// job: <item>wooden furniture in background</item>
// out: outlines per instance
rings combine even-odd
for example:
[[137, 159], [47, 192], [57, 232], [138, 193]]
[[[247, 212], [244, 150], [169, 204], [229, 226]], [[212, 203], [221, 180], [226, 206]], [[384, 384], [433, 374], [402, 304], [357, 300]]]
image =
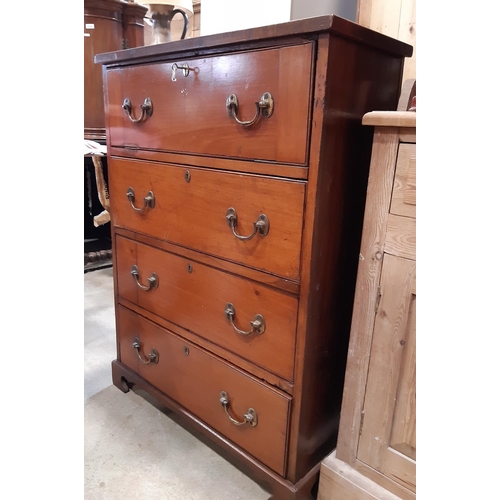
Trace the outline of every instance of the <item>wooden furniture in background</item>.
[[323, 17], [98, 55], [95, 61], [104, 64], [117, 330], [117, 359], [112, 363], [113, 383], [125, 392], [132, 388], [145, 390], [215, 442], [279, 500], [312, 498], [321, 461], [336, 444], [373, 131], [361, 124], [362, 116], [373, 108], [397, 109], [404, 58], [412, 54], [410, 46], [335, 16]]
[[105, 125], [103, 92], [102, 69], [101, 65], [94, 62], [95, 55], [104, 52], [108, 52], [125, 48], [144, 45], [143, 31], [144, 27], [144, 16], [148, 8], [135, 2], [129, 2], [122, 0], [84, 0], [84, 137], [88, 139], [105, 141]]
[[[102, 66], [94, 62], [95, 55], [99, 53], [144, 45], [143, 29], [144, 25], [143, 19], [148, 7], [135, 3], [122, 0], [84, 0], [84, 139], [93, 140], [102, 144], [106, 142], [102, 71]], [[98, 261], [111, 260], [111, 233], [109, 223], [96, 227], [93, 218], [108, 208], [100, 203], [104, 194], [99, 190], [100, 174], [107, 180], [107, 159], [103, 157], [102, 164], [96, 166], [89, 156], [84, 161], [85, 174], [84, 185], [84, 266]]]
[[201, 0], [193, 0], [194, 17], [193, 22], [193, 28], [192, 37], [195, 38], [200, 36], [201, 26]]
[[413, 46], [413, 55], [405, 61], [403, 77], [403, 81], [416, 78], [416, 0], [392, 0], [389, 2], [386, 0], [358, 0], [358, 5], [357, 22], [362, 25], [379, 32], [400, 40]]
[[[401, 111], [397, 112], [370, 112], [363, 117], [363, 124], [374, 129], [374, 140], [358, 271], [337, 450], [322, 463], [318, 500], [415, 500], [416, 480], [416, 321], [416, 112]], [[407, 95], [401, 102], [409, 100]]]

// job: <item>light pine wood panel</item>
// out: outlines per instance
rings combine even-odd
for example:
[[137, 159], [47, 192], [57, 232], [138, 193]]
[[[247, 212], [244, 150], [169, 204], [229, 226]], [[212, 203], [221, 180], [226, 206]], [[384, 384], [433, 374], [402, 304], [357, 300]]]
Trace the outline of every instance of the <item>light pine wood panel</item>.
[[389, 254], [412, 259], [416, 259], [416, 219], [389, 214], [387, 222], [387, 230], [384, 251]]
[[[412, 385], [415, 381], [414, 330], [416, 297], [413, 291], [417, 262], [385, 254], [380, 286], [381, 298], [376, 317], [374, 328], [369, 370], [370, 375], [367, 383], [364, 408], [364, 421], [359, 443], [358, 454], [359, 460], [415, 492], [416, 480], [416, 465], [413, 458], [391, 448], [391, 437], [406, 439], [409, 443], [414, 443], [414, 430], [416, 398]], [[395, 417], [401, 421], [395, 426]], [[397, 401], [398, 395], [403, 401]]]
[[[406, 129], [402, 129], [401, 132], [406, 134], [411, 132], [415, 133], [416, 121], [416, 112], [400, 111], [374, 111], [364, 115], [362, 122], [363, 125], [381, 126], [388, 127], [407, 127]], [[412, 142], [416, 142], [414, 138]], [[406, 143], [410, 141], [402, 141]]]
[[414, 51], [412, 57], [405, 60], [403, 76], [402, 81], [416, 77], [416, 0], [359, 0], [357, 22], [362, 25], [384, 34], [400, 40], [413, 46]]
[[397, 38], [402, 41], [407, 43], [413, 46], [413, 52], [412, 57], [405, 60], [403, 76], [403, 82], [407, 80], [407, 79], [416, 78], [416, 50], [417, 46], [416, 41], [416, 0], [403, 0], [401, 3], [401, 10], [398, 34]]
[[402, 0], [359, 0], [358, 5], [358, 23], [369, 28], [395, 38], [398, 36], [401, 12]]
[[408, 332], [404, 347], [403, 357], [398, 390], [396, 398], [396, 405], [394, 413], [394, 424], [389, 445], [394, 449], [416, 461], [416, 297], [415, 274], [412, 287], [410, 308], [408, 318]]
[[400, 215], [407, 217], [416, 217], [416, 144], [401, 144], [399, 148], [391, 206], [391, 214]]
[[358, 460], [356, 460], [353, 467], [354, 469], [365, 477], [376, 483], [389, 492], [393, 493], [395, 495], [401, 500], [416, 500], [416, 493], [400, 483], [393, 480], [389, 477]]
[[201, 0], [193, 0], [193, 8], [194, 12], [193, 19], [193, 32], [192, 37], [198, 37], [200, 36], [201, 24]]
[[[379, 499], [385, 498], [384, 494], [391, 493], [401, 500], [415, 500], [415, 492], [415, 347], [414, 309], [409, 306], [397, 308], [398, 304], [414, 304], [416, 294], [415, 271], [408, 276], [405, 269], [391, 271], [390, 260], [409, 263], [415, 269], [416, 218], [391, 214], [395, 186], [397, 165], [402, 162], [408, 167], [409, 153], [415, 148], [416, 112], [372, 112], [363, 116], [363, 124], [375, 126], [362, 241], [360, 250], [356, 289], [339, 433], [336, 455], [341, 464], [335, 486], [342, 494], [337, 498], [363, 500], [368, 493]], [[396, 347], [388, 347], [380, 332], [381, 315], [387, 318], [391, 306], [396, 306], [396, 322], [404, 331], [406, 338], [398, 338]], [[403, 171], [408, 189], [395, 196], [410, 204], [416, 201], [416, 167]], [[372, 420], [365, 413], [365, 400], [393, 403], [390, 416], [377, 414]], [[375, 449], [384, 439], [383, 460], [364, 461], [361, 439], [365, 439]], [[379, 491], [365, 491], [363, 485], [372, 484], [378, 485]], [[395, 367], [390, 363], [401, 349], [404, 355], [397, 358], [399, 365]], [[346, 481], [346, 471], [350, 466], [353, 471]], [[384, 435], [377, 425], [388, 426]], [[374, 366], [373, 355], [379, 364]]]
[[416, 130], [415, 128], [411, 129], [412, 128], [408, 129], [402, 129], [400, 135], [400, 141], [403, 143], [416, 143]]
[[325, 459], [321, 465], [319, 489], [318, 494], [318, 500], [401, 500], [401, 498], [388, 491], [344, 462], [336, 458], [336, 453], [335, 451]]
[[387, 218], [389, 210], [398, 148], [398, 129], [390, 127], [379, 127], [375, 129], [370, 171], [367, 193], [367, 208], [364, 222], [358, 269], [348, 357], [345, 377], [342, 408], [337, 449], [338, 458], [352, 465], [354, 464], [357, 450], [362, 408], [368, 371], [369, 353], [371, 344], [382, 261], [384, 240], [387, 228]]

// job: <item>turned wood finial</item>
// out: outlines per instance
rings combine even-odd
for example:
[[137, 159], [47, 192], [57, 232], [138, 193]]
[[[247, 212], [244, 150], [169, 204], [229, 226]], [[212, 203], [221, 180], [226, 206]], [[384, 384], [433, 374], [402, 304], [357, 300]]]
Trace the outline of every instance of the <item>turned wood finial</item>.
[[112, 251], [113, 250], [109, 249], [108, 250], [104, 250], [93, 252], [89, 252], [84, 254], [84, 265], [95, 262], [100, 261], [111, 260], [112, 258]]

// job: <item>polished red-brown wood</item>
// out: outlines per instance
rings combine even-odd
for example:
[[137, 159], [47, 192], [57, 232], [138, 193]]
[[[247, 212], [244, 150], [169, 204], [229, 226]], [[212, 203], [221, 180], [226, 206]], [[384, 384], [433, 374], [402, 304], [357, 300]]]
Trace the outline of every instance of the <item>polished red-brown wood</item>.
[[153, 313], [124, 298], [120, 297], [119, 302], [120, 304], [170, 331], [190, 341], [248, 372], [265, 382], [266, 382], [290, 395], [293, 395], [293, 382], [288, 381], [250, 361], [212, 342], [206, 338], [181, 327], [159, 315]]
[[[278, 49], [264, 50], [194, 59], [172, 58], [169, 62], [113, 69], [108, 72], [109, 142], [112, 146], [133, 146], [137, 148], [251, 159], [268, 160], [284, 163], [305, 164], [309, 124], [311, 73], [313, 44], [309, 43]], [[256, 104], [266, 92], [270, 92], [274, 100], [273, 114], [269, 117], [262, 117], [252, 126], [242, 126], [227, 114], [226, 100], [234, 93], [239, 101], [238, 119], [246, 121], [253, 119], [256, 113]], [[141, 115], [141, 105], [147, 97], [152, 101], [152, 115], [140, 123], [134, 123], [121, 107], [125, 99], [130, 99], [135, 120]], [[175, 74], [176, 81], [172, 81], [172, 64], [187, 64], [192, 68], [187, 77], [178, 69]]]
[[[111, 210], [114, 225], [142, 233], [209, 254], [221, 257], [294, 280], [298, 280], [302, 221], [305, 186], [304, 182], [204, 169], [117, 158], [111, 158], [108, 167], [109, 182]], [[237, 215], [237, 234], [246, 236], [251, 235], [261, 213], [269, 218], [269, 233], [265, 235], [257, 234], [251, 240], [243, 241], [234, 236], [226, 220], [226, 213], [229, 208], [235, 208]], [[144, 199], [150, 190], [154, 194], [155, 206], [140, 213], [134, 211], [126, 195], [129, 186], [133, 188], [135, 195], [134, 205], [138, 208], [144, 207]], [[189, 183], [184, 177], [189, 172]]]
[[[292, 382], [295, 347], [295, 336], [298, 302], [297, 298], [277, 291], [263, 285], [175, 255], [122, 237], [115, 238], [118, 273], [118, 295], [160, 316], [219, 345]], [[235, 331], [224, 312], [228, 301], [234, 305], [236, 313], [234, 321], [237, 328], [246, 331], [252, 331], [250, 323], [258, 313], [264, 317], [266, 328], [262, 334], [256, 333], [244, 336]], [[147, 278], [156, 273], [158, 282], [158, 287], [143, 291], [137, 284], [131, 270], [135, 264], [140, 272], [139, 281], [143, 286], [148, 284]]]
[[243, 172], [290, 178], [302, 180], [306, 180], [308, 175], [308, 167], [303, 165], [292, 165], [280, 163], [275, 163], [272, 161], [261, 161], [257, 162], [212, 156], [204, 156], [171, 152], [139, 149], [134, 147], [121, 147], [109, 146], [108, 151], [111, 156], [157, 161], [176, 164], [180, 163], [190, 165], [196, 167], [206, 167], [239, 172]]
[[[187, 341], [172, 334], [120, 305], [118, 311], [118, 319], [120, 326], [120, 360], [142, 377], [190, 411], [199, 416], [209, 425], [246, 450], [279, 474], [284, 474], [288, 419], [290, 397], [265, 384]], [[229, 412], [236, 421], [243, 421], [243, 416], [252, 407], [255, 411], [258, 419], [256, 427], [246, 424], [239, 426], [230, 421], [220, 401], [221, 391], [227, 392], [230, 402]], [[136, 337], [140, 339], [140, 353], [145, 360], [154, 348], [158, 354], [158, 362], [146, 364], [142, 363], [133, 344]]]
[[[126, 178], [116, 195], [128, 204], [125, 193], [131, 179], [137, 179], [143, 196], [153, 187], [144, 165], [157, 169], [156, 180], [168, 187], [180, 214], [168, 231], [153, 233], [133, 221], [136, 215], [126, 215], [125, 206], [113, 222], [114, 242], [118, 233], [132, 235], [131, 240], [149, 244], [189, 259], [199, 253], [201, 263], [257, 281], [263, 276], [276, 278], [275, 285], [279, 289], [289, 281], [295, 283], [298, 303], [293, 385], [287, 385], [287, 393], [291, 396], [285, 461], [282, 476], [254, 458], [244, 446], [232, 446], [225, 431], [216, 432], [200, 413], [195, 415], [172, 397], [167, 388], [162, 390], [128, 368], [123, 361], [113, 362], [113, 381], [118, 385], [123, 378], [167, 403], [187, 422], [201, 429], [250, 470], [252, 475], [270, 486], [275, 500], [311, 499], [319, 471], [318, 464], [336, 445], [344, 375], [372, 139], [370, 131], [361, 126], [362, 115], [374, 109], [397, 109], [404, 58], [413, 51], [410, 46], [334, 16], [325, 17], [171, 43], [164, 47], [139, 48], [102, 55], [97, 59], [106, 65], [106, 75], [133, 67], [147, 68], [159, 63], [219, 57], [259, 51], [284, 50], [299, 46], [312, 46], [310, 101], [305, 163], [300, 167], [307, 168], [306, 180], [297, 182], [289, 168], [276, 176], [277, 163], [267, 172], [268, 159], [236, 157], [236, 163], [224, 171], [224, 161], [230, 161], [230, 156], [218, 158], [216, 166], [209, 161], [215, 155], [204, 149], [197, 154], [187, 147], [177, 152], [142, 150], [136, 145], [118, 148], [121, 156], [140, 157], [143, 161], [109, 158], [115, 165], [115, 174]], [[199, 219], [226, 211], [228, 188], [240, 218], [239, 206], [260, 208], [264, 202], [280, 208], [270, 219], [271, 229], [279, 211], [282, 216], [279, 232], [292, 219], [294, 228], [274, 246], [265, 263], [257, 245], [242, 258], [243, 251], [230, 254], [232, 243], [221, 237], [216, 224], [205, 232]], [[186, 191], [179, 180], [164, 173], [174, 168], [188, 171], [206, 180], [216, 178], [217, 182], [203, 182], [204, 188]], [[186, 226], [195, 227], [202, 238], [189, 244], [171, 239], [172, 231], [184, 231]], [[168, 328], [169, 318], [127, 301], [134, 312]], [[213, 351], [205, 339], [199, 343], [191, 331], [184, 335], [180, 327], [176, 327], [178, 336], [221, 356], [222, 346]], [[257, 182], [276, 182], [278, 187], [259, 200]], [[252, 367], [231, 355], [231, 361], [244, 373], [251, 377]], [[106, 77], [106, 96], [111, 96], [119, 82]], [[252, 175], [244, 167], [251, 162], [259, 163], [260, 175]], [[267, 387], [279, 387], [280, 381], [269, 377], [260, 382]], [[291, 238], [298, 244], [298, 263], [290, 250]], [[197, 217], [190, 219], [183, 218], [197, 202]], [[107, 100], [108, 117], [117, 112], [117, 104], [110, 105]], [[193, 157], [202, 158], [195, 169], [192, 165]], [[256, 216], [245, 215], [242, 220], [254, 222]], [[167, 164], [173, 158], [160, 155], [176, 155], [175, 165]], [[193, 380], [192, 389], [196, 393], [200, 386]], [[127, 326], [118, 321], [118, 333]], [[197, 122], [193, 117], [192, 129], [196, 134]], [[230, 177], [238, 180], [234, 184], [224, 181]], [[115, 268], [116, 283], [121, 278]], [[270, 283], [263, 278], [259, 283], [266, 285]], [[242, 234], [252, 231], [247, 225]], [[116, 294], [118, 308], [122, 299]], [[272, 268], [262, 267], [272, 261]], [[209, 250], [216, 243], [217, 251]], [[287, 84], [293, 87], [293, 77]]]
[[243, 50], [257, 46], [265, 47], [276, 46], [284, 46], [292, 43], [296, 44], [297, 40], [314, 39], [321, 33], [329, 33], [332, 37], [345, 38], [357, 44], [363, 44], [370, 47], [376, 51], [386, 52], [389, 57], [411, 57], [413, 50], [412, 46], [401, 42], [395, 39], [335, 15], [325, 15], [295, 21], [243, 30], [233, 31], [190, 39], [180, 40], [164, 45], [154, 45], [143, 48], [130, 49], [125, 51], [106, 53], [96, 55], [96, 62], [105, 64], [109, 66], [119, 66], [124, 64], [135, 64], [147, 61], [164, 59], [166, 55], [179, 53], [183, 54], [201, 51], [205, 54]]
[[114, 227], [115, 235], [121, 235], [127, 238], [153, 246], [160, 248], [169, 252], [233, 274], [237, 274], [242, 277], [264, 284], [268, 286], [291, 294], [298, 295], [300, 288], [300, 283], [255, 269], [243, 266], [235, 262], [230, 261], [199, 252], [188, 248], [182, 247], [173, 243], [129, 230], [124, 228]]
[[[151, 396], [156, 404], [162, 405], [162, 410], [168, 412], [170, 418], [191, 433], [195, 435], [208, 446], [210, 446], [222, 456], [240, 470], [251, 476], [267, 491], [272, 492], [274, 500], [302, 500], [306, 498], [309, 500], [313, 497], [307, 496], [301, 491], [302, 481], [295, 485], [291, 483], [233, 442], [225, 436], [208, 425], [203, 419], [198, 417], [147, 381], [137, 373], [118, 360], [111, 362], [113, 384], [125, 393], [131, 390], [142, 396]], [[313, 469], [311, 473], [316, 476], [317, 471]], [[308, 478], [304, 478], [305, 484]], [[306, 484], [306, 490], [310, 485]]]
[[399, 96], [403, 59], [375, 50], [367, 44], [358, 44], [348, 39], [322, 35], [318, 42], [319, 47], [311, 143], [311, 151], [302, 248], [301, 286], [297, 338], [294, 402], [299, 410], [292, 414], [289, 474], [293, 482], [302, 477], [330, 451], [334, 449], [337, 439], [348, 343], [358, 261], [373, 133], [360, 123], [365, 112], [372, 109], [396, 109]]

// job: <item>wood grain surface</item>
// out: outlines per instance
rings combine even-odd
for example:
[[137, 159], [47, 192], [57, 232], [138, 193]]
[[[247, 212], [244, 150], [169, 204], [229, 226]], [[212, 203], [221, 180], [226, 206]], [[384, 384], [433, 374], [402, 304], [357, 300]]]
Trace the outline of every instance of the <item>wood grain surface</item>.
[[[116, 257], [117, 309], [129, 306], [129, 314], [118, 314], [119, 358], [112, 366], [116, 385], [125, 377], [165, 401], [184, 419], [201, 427], [273, 488], [274, 500], [312, 500], [321, 460], [336, 446], [373, 134], [373, 128], [361, 126], [364, 114], [375, 109], [397, 109], [404, 56], [411, 54], [412, 47], [332, 15], [297, 22], [113, 53], [95, 59], [105, 64], [108, 128], [113, 138], [109, 166], [111, 210]], [[241, 329], [258, 310], [278, 327], [267, 352], [258, 352], [260, 339], [249, 339], [243, 351], [223, 336], [228, 326], [221, 304], [232, 301], [236, 309], [236, 323]], [[241, 103], [241, 119], [252, 119], [254, 103], [266, 91], [275, 95], [275, 112], [245, 130], [227, 115], [225, 103], [228, 93], [236, 93]], [[229, 421], [215, 393], [226, 389], [234, 403], [234, 415], [240, 418], [251, 404], [267, 424], [255, 428], [237, 427]], [[138, 358], [130, 344], [140, 319], [143, 353], [156, 347], [167, 364], [137, 366]], [[237, 211], [236, 235], [250, 236], [261, 213], [269, 218], [269, 233], [244, 242], [232, 233], [225, 216], [231, 206]], [[142, 123], [132, 124], [121, 108], [123, 98], [130, 97], [135, 112], [147, 96], [153, 100], [153, 115]], [[157, 271], [161, 287], [141, 295], [129, 275], [131, 265], [138, 264], [142, 279]], [[132, 186], [139, 208], [149, 190], [154, 192], [155, 206], [141, 214], [133, 210], [125, 192]], [[192, 62], [198, 69], [171, 82], [171, 63]], [[170, 292], [158, 300], [159, 292], [165, 280]], [[185, 345], [194, 355], [178, 353]], [[192, 272], [184, 275], [187, 264], [192, 264]], [[151, 83], [157, 93], [148, 95]], [[214, 332], [203, 328], [209, 322]], [[287, 353], [294, 351], [292, 364]]]
[[[167, 241], [295, 280], [299, 279], [299, 264], [305, 184], [301, 182], [197, 168], [186, 168], [166, 164], [111, 158], [108, 169], [112, 224], [153, 236]], [[270, 227], [267, 236], [257, 234], [252, 240], [242, 241], [234, 236], [226, 220], [226, 211], [232, 207], [237, 211], [237, 232], [245, 237], [252, 233], [260, 214], [267, 215]], [[155, 207], [142, 213], [134, 212], [126, 195], [128, 187], [133, 187], [136, 197], [135, 205], [140, 208], [147, 193], [153, 191], [155, 198]], [[185, 176], [186, 169], [190, 174], [190, 181], [186, 183]]]
[[[109, 90], [109, 143], [113, 146], [133, 146], [145, 149], [272, 161], [299, 164], [306, 164], [309, 118], [313, 43], [307, 43], [296, 46], [193, 59], [176, 58], [168, 62], [109, 70], [107, 75]], [[273, 113], [269, 118], [261, 117], [253, 126], [242, 126], [227, 114], [226, 101], [234, 93], [239, 101], [238, 118], [242, 121], [250, 121], [256, 114], [256, 105], [267, 91], [274, 99]], [[126, 98], [130, 99], [135, 117], [140, 116], [140, 107], [146, 98], [152, 99], [153, 114], [142, 123], [133, 123], [126, 115], [121, 107]], [[187, 63], [192, 70], [186, 78], [180, 69], [176, 73], [176, 81], [172, 81], [172, 67], [174, 63], [180, 66]]]
[[[118, 275], [118, 295], [153, 313], [167, 318], [172, 322], [203, 337], [212, 342], [292, 382], [295, 347], [295, 339], [298, 299], [254, 282], [125, 238], [116, 237], [116, 248]], [[264, 317], [266, 328], [263, 334], [253, 333], [244, 337], [235, 331], [225, 314], [227, 302], [233, 303], [236, 313], [234, 321], [239, 330], [252, 331], [250, 323], [258, 313]], [[133, 265], [137, 265], [140, 273], [140, 282], [147, 285], [147, 279], [154, 271], [158, 277], [158, 287], [147, 291], [139, 288], [130, 272]]]
[[[172, 334], [119, 305], [118, 312], [122, 326], [119, 331], [120, 339], [120, 359], [127, 365], [156, 387], [220, 432], [280, 474], [284, 473], [288, 420], [290, 397], [263, 383], [202, 350], [195, 345]], [[230, 410], [233, 418], [242, 421], [243, 416], [252, 407], [257, 413], [258, 423], [254, 428], [248, 424], [240, 426], [231, 423], [219, 400], [221, 391], [226, 391], [230, 400]], [[145, 365], [141, 363], [132, 344], [136, 336], [140, 338], [141, 354], [144, 358], [155, 348], [158, 352], [158, 363]]]

